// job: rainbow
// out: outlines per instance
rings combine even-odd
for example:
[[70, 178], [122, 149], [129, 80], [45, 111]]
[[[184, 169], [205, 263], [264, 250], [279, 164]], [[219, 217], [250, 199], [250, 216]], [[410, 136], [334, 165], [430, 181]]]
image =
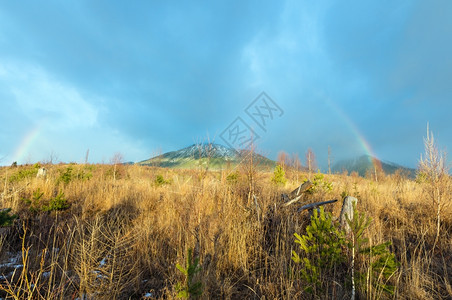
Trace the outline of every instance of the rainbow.
[[325, 102], [333, 109], [346, 124], [350, 129], [357, 139], [365, 153], [367, 155], [371, 158], [371, 162], [374, 168], [374, 170], [378, 170], [382, 168], [381, 163], [372, 149], [369, 143], [356, 125], [346, 113], [337, 105], [327, 97], [324, 97]]
[[33, 144], [37, 139], [39, 136], [44, 126], [46, 119], [42, 119], [36, 123], [35, 126], [33, 126], [31, 130], [27, 132], [21, 140], [18, 147], [15, 150], [12, 157], [12, 161], [10, 162], [14, 162], [23, 163], [24, 156], [28, 154], [28, 153]]

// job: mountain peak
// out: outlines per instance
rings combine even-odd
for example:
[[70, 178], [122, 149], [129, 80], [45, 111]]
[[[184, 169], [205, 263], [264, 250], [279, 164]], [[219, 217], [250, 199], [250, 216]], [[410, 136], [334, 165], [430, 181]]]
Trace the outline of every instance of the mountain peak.
[[203, 158], [231, 158], [235, 157], [238, 153], [235, 149], [228, 148], [222, 145], [214, 143], [201, 143], [199, 144], [194, 144], [185, 148], [179, 150], [166, 153], [162, 156], [170, 157], [168, 156], [174, 157], [178, 157], [198, 159]]
[[[151, 165], [164, 167], [183, 168], [190, 168], [199, 167], [200, 165], [207, 166], [212, 169], [222, 169], [228, 164], [236, 165], [240, 163], [243, 157], [243, 151], [238, 151], [234, 149], [226, 147], [220, 144], [212, 143], [201, 143], [197, 144], [193, 144], [182, 149], [165, 153], [140, 162], [137, 164], [144, 165]], [[261, 155], [254, 153], [255, 161], [265, 167], [273, 168], [275, 164], [273, 161]]]

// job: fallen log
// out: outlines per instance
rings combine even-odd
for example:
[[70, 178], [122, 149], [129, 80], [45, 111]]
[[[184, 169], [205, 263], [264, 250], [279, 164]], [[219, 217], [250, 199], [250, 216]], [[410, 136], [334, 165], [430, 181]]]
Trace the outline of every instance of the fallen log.
[[299, 208], [298, 207], [298, 212], [300, 212], [304, 210], [312, 210], [321, 206], [324, 205], [337, 202], [339, 200], [335, 199], [333, 200], [325, 201], [321, 202], [311, 203], [303, 206]]
[[302, 184], [297, 188], [293, 190], [290, 194], [282, 194], [282, 197], [285, 202], [283, 205], [286, 206], [288, 206], [296, 202], [301, 198], [303, 193], [307, 191], [312, 185], [312, 182], [308, 180]]

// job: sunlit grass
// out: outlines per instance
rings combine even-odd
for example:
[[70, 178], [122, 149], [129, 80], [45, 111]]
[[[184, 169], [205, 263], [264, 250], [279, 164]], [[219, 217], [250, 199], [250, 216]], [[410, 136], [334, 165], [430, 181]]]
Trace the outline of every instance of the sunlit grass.
[[[45, 179], [37, 179], [34, 166], [4, 167], [0, 169], [1, 208], [11, 208], [19, 217], [11, 227], [1, 229], [0, 297], [44, 298], [61, 299], [89, 297], [97, 299], [118, 299], [139, 298], [145, 295], [154, 298], [176, 298], [176, 284], [184, 279], [175, 264], [184, 264], [189, 248], [199, 260], [200, 271], [196, 275], [202, 286], [203, 298], [252, 298], [281, 299], [310, 298], [304, 291], [304, 281], [295, 273], [296, 267], [291, 259], [291, 251], [297, 247], [294, 241], [294, 233], [303, 234], [309, 221], [306, 212], [298, 213], [295, 207], [281, 207], [281, 193], [290, 191], [307, 178], [307, 174], [286, 170], [287, 184], [278, 186], [272, 182], [273, 172], [257, 172], [250, 178], [246, 168], [224, 171], [176, 170], [130, 165], [118, 165], [115, 170], [112, 165], [47, 165], [48, 173]], [[434, 246], [437, 231], [436, 214], [431, 203], [426, 201], [426, 183], [416, 182], [399, 175], [379, 177], [378, 182], [357, 176], [337, 175], [324, 175], [323, 180], [331, 183], [332, 189], [319, 190], [301, 199], [300, 203], [337, 199], [342, 200], [344, 194], [359, 198], [358, 208], [373, 219], [365, 235], [374, 244], [390, 241], [400, 267], [393, 279], [396, 298], [435, 299], [451, 296], [451, 266], [448, 260], [452, 254], [452, 205], [444, 205], [439, 242]], [[62, 194], [68, 205], [65, 209], [49, 211], [32, 210], [25, 199], [31, 199], [38, 189], [42, 195], [40, 199], [44, 204]], [[321, 298], [344, 297], [350, 297], [350, 289], [345, 278], [338, 278], [335, 282], [323, 283], [326, 289]], [[7, 263], [13, 257], [22, 257], [21, 253], [27, 255], [26, 263], [18, 261], [16, 269]], [[340, 213], [341, 201], [326, 207], [336, 218]], [[450, 179], [444, 182], [445, 202], [450, 201]], [[256, 196], [257, 204], [249, 199], [250, 187]], [[377, 298], [373, 293], [365, 294], [365, 288], [361, 298]], [[233, 180], [227, 179], [231, 172], [236, 172]], [[342, 274], [349, 272], [345, 264]], [[25, 278], [29, 279], [28, 287]]]

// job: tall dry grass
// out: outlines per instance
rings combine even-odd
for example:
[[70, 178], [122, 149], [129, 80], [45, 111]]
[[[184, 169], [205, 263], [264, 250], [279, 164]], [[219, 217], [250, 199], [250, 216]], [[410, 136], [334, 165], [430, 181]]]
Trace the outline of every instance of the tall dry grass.
[[[202, 269], [197, 278], [203, 285], [203, 299], [309, 299], [313, 297], [304, 290], [306, 285], [297, 274], [298, 267], [291, 259], [291, 251], [296, 248], [293, 233], [303, 234], [309, 221], [307, 213], [297, 213], [296, 207], [282, 207], [280, 193], [293, 190], [308, 174], [291, 172], [285, 187], [277, 187], [271, 183], [271, 173], [254, 172], [250, 185], [248, 168], [243, 168], [236, 182], [227, 179], [228, 171], [223, 172], [187, 170], [172, 170], [137, 166], [83, 165], [48, 165], [47, 179], [37, 179], [33, 174], [11, 180], [17, 173], [33, 166], [5, 167], [0, 169], [1, 208], [11, 207], [20, 217], [12, 227], [1, 229], [0, 236], [0, 291], [0, 297], [22, 299], [105, 299], [176, 298], [175, 285], [184, 278], [174, 265], [184, 262], [189, 247], [199, 259]], [[366, 234], [373, 245], [389, 240], [401, 266], [391, 281], [396, 286], [395, 295], [375, 294], [369, 286], [358, 290], [360, 298], [437, 299], [452, 297], [452, 205], [444, 205], [438, 246], [434, 247], [436, 231], [436, 212], [427, 198], [426, 183], [416, 182], [397, 174], [374, 181], [356, 176], [338, 175], [325, 175], [325, 180], [332, 183], [333, 191], [319, 191], [299, 201], [306, 202], [339, 199], [346, 194], [359, 198], [358, 209], [367, 213], [373, 220]], [[46, 201], [63, 192], [71, 207], [62, 211], [31, 211], [23, 199], [30, 199], [38, 188], [43, 194], [42, 201]], [[351, 291], [347, 278], [338, 278], [324, 283], [325, 292], [314, 297], [325, 299], [349, 298]], [[451, 179], [444, 182], [445, 199], [450, 203]], [[337, 217], [341, 208], [341, 201], [326, 208]], [[66, 184], [60, 177], [71, 166], [71, 178]], [[157, 175], [161, 175], [169, 182], [160, 186], [154, 182]], [[250, 201], [250, 188], [257, 197], [255, 201]], [[342, 274], [349, 274], [348, 266], [344, 265]]]

